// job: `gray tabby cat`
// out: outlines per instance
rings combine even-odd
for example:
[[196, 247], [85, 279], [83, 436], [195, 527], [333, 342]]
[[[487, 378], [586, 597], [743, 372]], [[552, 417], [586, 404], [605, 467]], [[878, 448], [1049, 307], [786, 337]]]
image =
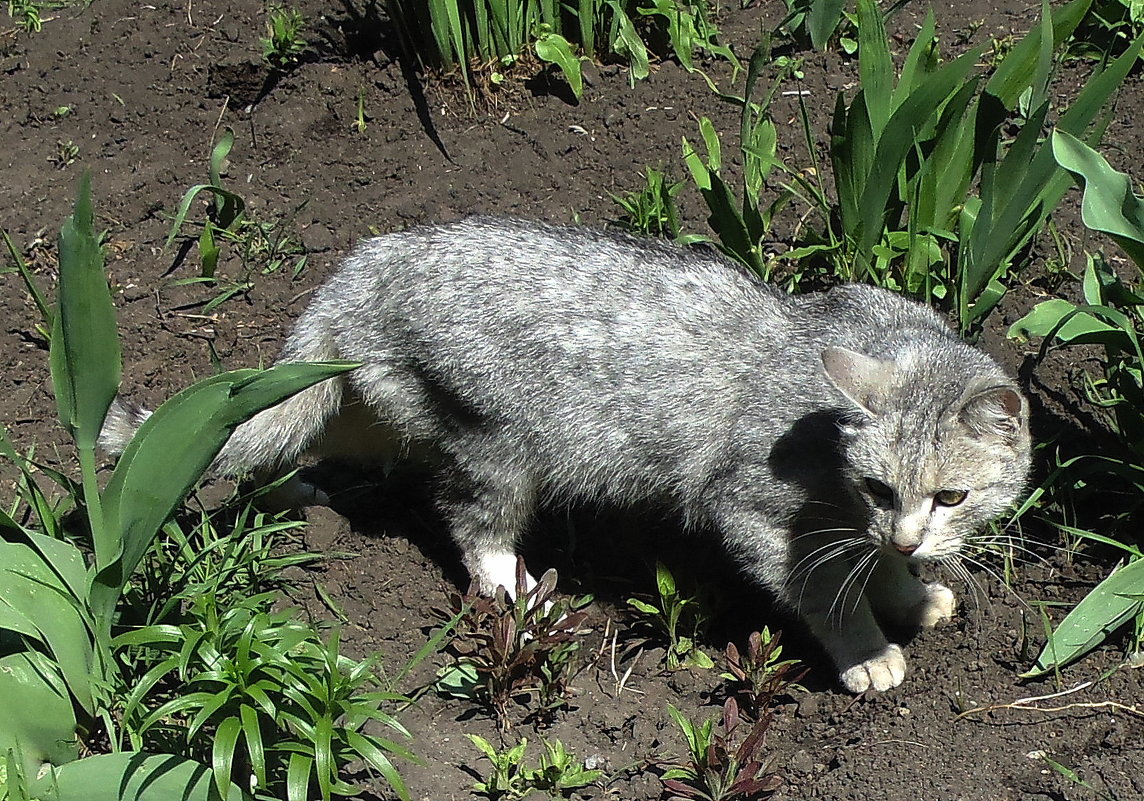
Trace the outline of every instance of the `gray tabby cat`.
[[[361, 368], [312, 388], [240, 425], [217, 460], [221, 471], [270, 473], [290, 467], [303, 451], [389, 463], [416, 456], [434, 465], [440, 503], [468, 571], [485, 592], [514, 585], [514, 547], [539, 505], [574, 501], [659, 504], [676, 511], [689, 526], [717, 531], [748, 577], [796, 609], [837, 664], [842, 684], [851, 691], [884, 690], [902, 683], [906, 668], [901, 648], [888, 642], [874, 616], [899, 625], [932, 626], [953, 616], [954, 596], [946, 586], [916, 579], [918, 565], [951, 559], [970, 536], [1009, 506], [1024, 488], [1030, 456], [1026, 400], [993, 360], [959, 340], [934, 312], [885, 290], [856, 285], [790, 297], [715, 255], [598, 231], [502, 219], [472, 218], [458, 223], [410, 230], [365, 241], [317, 294], [285, 345], [280, 361], [353, 360]], [[118, 403], [104, 426], [108, 450], [121, 450], [142, 415]], [[309, 502], [326, 500], [319, 492], [299, 486]]]

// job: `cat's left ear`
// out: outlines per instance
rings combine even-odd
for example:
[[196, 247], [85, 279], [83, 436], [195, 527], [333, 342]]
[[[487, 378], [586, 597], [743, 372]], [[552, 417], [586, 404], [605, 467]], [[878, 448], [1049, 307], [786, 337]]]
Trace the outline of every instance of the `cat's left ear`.
[[887, 386], [895, 368], [891, 363], [844, 348], [831, 346], [822, 351], [821, 358], [826, 376], [841, 393], [872, 419], [883, 412]]
[[966, 392], [958, 416], [959, 420], [978, 436], [992, 435], [1001, 437], [1007, 440], [1014, 440], [1024, 428], [1027, 417], [1027, 403], [1023, 396], [1013, 387], [1005, 385], [976, 385], [969, 388]]

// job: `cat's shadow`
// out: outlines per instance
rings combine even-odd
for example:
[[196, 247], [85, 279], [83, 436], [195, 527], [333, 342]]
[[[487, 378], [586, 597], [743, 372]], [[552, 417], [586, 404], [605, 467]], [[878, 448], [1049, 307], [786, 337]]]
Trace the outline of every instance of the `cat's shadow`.
[[[795, 615], [780, 606], [769, 593], [753, 586], [711, 532], [685, 530], [668, 516], [653, 509], [625, 510], [585, 506], [541, 511], [522, 543], [521, 551], [530, 572], [538, 576], [551, 567], [558, 572], [560, 591], [572, 595], [590, 594], [623, 627], [636, 617], [627, 600], [634, 597], [649, 599], [656, 595], [655, 565], [661, 561], [673, 574], [682, 594], [697, 598], [708, 620], [701, 644], [714, 657], [732, 643], [743, 649], [750, 633], [766, 626], [772, 631], [782, 630], [783, 658], [794, 658], [811, 668], [801, 684], [814, 691], [835, 689], [834, 672], [826, 655]], [[305, 480], [314, 481], [331, 495], [331, 508], [347, 519], [353, 531], [368, 537], [403, 537], [440, 567], [448, 581], [462, 591], [470, 581], [433, 501], [428, 476], [414, 468], [398, 470], [387, 476], [328, 461], [305, 470]]]

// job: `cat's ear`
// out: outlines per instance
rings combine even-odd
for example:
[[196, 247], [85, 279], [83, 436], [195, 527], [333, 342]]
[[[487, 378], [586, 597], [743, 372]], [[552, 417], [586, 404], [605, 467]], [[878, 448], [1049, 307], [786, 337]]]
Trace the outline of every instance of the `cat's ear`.
[[881, 360], [840, 347], [827, 347], [821, 356], [826, 376], [837, 389], [869, 417], [876, 417], [884, 410], [883, 401], [886, 395], [886, 389], [894, 368], [893, 363]]
[[970, 385], [965, 394], [958, 415], [959, 420], [978, 436], [998, 436], [1008, 440], [1014, 440], [1023, 429], [1027, 415], [1027, 403], [1021, 394], [1010, 385]]

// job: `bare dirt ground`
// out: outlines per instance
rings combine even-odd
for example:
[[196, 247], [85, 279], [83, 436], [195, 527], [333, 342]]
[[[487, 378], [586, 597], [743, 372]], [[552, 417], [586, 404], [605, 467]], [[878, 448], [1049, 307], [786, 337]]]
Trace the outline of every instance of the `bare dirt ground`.
[[[602, 225], [619, 214], [608, 194], [637, 189], [645, 165], [661, 165], [681, 179], [680, 137], [697, 138], [696, 118], [708, 115], [727, 136], [739, 128], [734, 107], [717, 100], [700, 77], [666, 61], [633, 88], [618, 66], [590, 67], [584, 99], [570, 104], [556, 79], [537, 78], [500, 97], [495, 108], [473, 112], [457, 87], [417, 81], [393, 56], [384, 27], [357, 5], [302, 2], [312, 46], [303, 64], [275, 81], [258, 64], [265, 13], [259, 2], [210, 0], [155, 5], [101, 0], [53, 13], [40, 34], [0, 37], [0, 220], [48, 288], [54, 283], [54, 235], [69, 212], [81, 169], [93, 170], [98, 229], [104, 228], [123, 341], [125, 394], [150, 406], [213, 370], [212, 356], [228, 367], [259, 365], [275, 357], [282, 333], [354, 242], [370, 233], [479, 212]], [[715, 588], [708, 651], [766, 624], [787, 630], [788, 652], [811, 666], [806, 692], [781, 707], [767, 746], [785, 783], [775, 799], [1083, 799], [1100, 797], [1050, 770], [1037, 755], [1046, 752], [1112, 798], [1144, 798], [1144, 720], [1099, 702], [1138, 703], [1144, 696], [1143, 672], [1120, 669], [1093, 689], [1044, 703], [1055, 711], [998, 710], [959, 718], [959, 711], [1054, 692], [1098, 677], [1121, 658], [1112, 647], [1062, 673], [1060, 684], [1019, 680], [1044, 636], [1026, 601], [1076, 601], [1112, 564], [1100, 554], [1019, 566], [1011, 588], [982, 572], [980, 598], [967, 586], [958, 620], [909, 642], [910, 676], [896, 691], [854, 699], [837, 689], [823, 657], [789, 618], [771, 610], [706, 543], [674, 537], [669, 523], [590, 511], [541, 519], [526, 551], [533, 572], [556, 565], [565, 590], [595, 593], [586, 651], [594, 657], [577, 679], [572, 707], [539, 733], [600, 764], [612, 780], [579, 793], [583, 798], [656, 799], [663, 791], [650, 765], [684, 751], [683, 739], [666, 713], [669, 702], [695, 718], [715, 713], [723, 684], [715, 670], [665, 672], [654, 649], [643, 653], [622, 690], [617, 679], [632, 665], [631, 652], [613, 669], [609, 632], [631, 628], [624, 598], [652, 589], [652, 564], [662, 558], [684, 582]], [[306, 544], [355, 554], [328, 564], [318, 578], [349, 617], [342, 638], [359, 655], [380, 650], [391, 669], [403, 665], [425, 640], [433, 608], [466, 579], [415, 480], [381, 487], [333, 478], [339, 514], [315, 511]], [[179, 198], [192, 185], [207, 181], [211, 145], [228, 125], [236, 137], [224, 183], [244, 197], [251, 218], [280, 225], [306, 255], [304, 270], [245, 268], [234, 246], [224, 246], [220, 286], [177, 282], [198, 275], [194, 249], [163, 248]], [[35, 330], [36, 315], [16, 275], [0, 275], [0, 418], [16, 444], [69, 467], [70, 457], [54, 418], [45, 346]], [[426, 694], [402, 715], [424, 764], [402, 767], [415, 799], [472, 799], [473, 771], [488, 771], [464, 733], [498, 739], [495, 725], [464, 702]], [[1034, 399], [1038, 439], [1090, 440], [1101, 433], [1067, 379], [1075, 364], [1059, 359], [1022, 374]], [[972, 1], [935, 7], [942, 43], [977, 42], [1027, 31], [1040, 11], [1037, 3]], [[1002, 333], [1053, 284], [1045, 266], [1052, 247], [1038, 244], [1018, 286], [989, 320], [982, 343], [1016, 371], [1028, 355]], [[856, 66], [835, 54], [802, 53], [811, 112], [822, 135], [837, 91], [856, 85]], [[1119, 98], [1107, 138], [1113, 164], [1138, 171], [1144, 89], [1133, 76]], [[742, 11], [726, 4], [719, 20], [726, 40], [745, 56], [783, 10], [772, 0]], [[774, 105], [788, 161], [802, 164], [794, 103], [788, 96]], [[913, 3], [892, 24], [898, 49], [904, 52], [925, 9]], [[1076, 254], [1095, 246], [1067, 210], [1058, 224]], [[705, 215], [693, 191], [681, 196], [686, 228], [703, 232]], [[1073, 93], [1092, 64], [1069, 64], [1059, 85], [1062, 95]], [[446, 658], [439, 655], [409, 677], [407, 690], [429, 681]], [[711, 77], [729, 86], [730, 69], [713, 61]], [[243, 287], [215, 307], [222, 286]], [[356, 126], [360, 98], [367, 125]], [[523, 724], [510, 735], [536, 736]]]

